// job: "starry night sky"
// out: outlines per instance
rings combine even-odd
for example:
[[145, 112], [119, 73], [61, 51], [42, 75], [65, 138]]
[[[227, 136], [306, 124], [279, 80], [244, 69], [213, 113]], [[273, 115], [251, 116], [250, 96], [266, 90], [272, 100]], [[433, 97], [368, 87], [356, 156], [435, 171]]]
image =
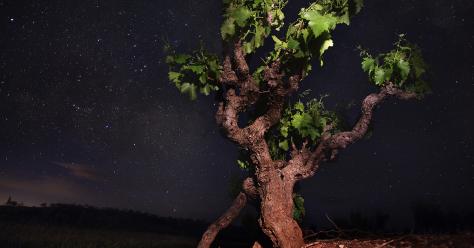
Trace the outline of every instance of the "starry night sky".
[[[0, 0], [0, 202], [11, 194], [13, 199], [29, 205], [60, 202], [133, 209], [165, 216], [186, 217], [213, 220], [231, 204], [229, 181], [241, 174], [235, 162], [237, 155], [236, 147], [221, 135], [214, 121], [215, 106], [212, 97], [201, 97], [193, 103], [181, 95], [167, 80], [167, 67], [164, 62], [163, 39], [167, 39], [181, 53], [198, 48], [201, 39], [208, 50], [219, 54], [221, 47], [219, 31], [221, 4], [220, 0], [148, 0], [40, 1]], [[474, 208], [474, 148], [473, 144], [474, 110], [474, 22], [473, 18], [474, 4], [471, 0], [416, 0], [386, 1], [365, 0], [365, 9], [353, 19], [350, 27], [339, 27], [334, 34], [335, 46], [325, 54], [325, 67], [314, 71], [303, 83], [303, 89], [311, 89], [312, 98], [328, 92], [326, 106], [333, 109], [349, 106], [343, 110], [349, 124], [353, 124], [358, 117], [361, 98], [377, 89], [370, 85], [360, 67], [360, 59], [355, 48], [358, 44], [377, 54], [389, 50], [398, 33], [406, 33], [409, 40], [420, 45], [430, 68], [430, 82], [434, 93], [421, 101], [387, 101], [376, 111], [372, 137], [354, 144], [342, 152], [337, 161], [324, 165], [316, 176], [301, 183], [301, 192], [305, 198], [308, 222], [325, 222], [324, 215], [342, 216], [354, 211], [370, 212], [381, 210], [406, 223], [410, 223], [411, 205], [416, 201], [430, 202], [459, 213], [464, 213]], [[291, 0], [287, 9], [287, 23], [294, 19], [299, 9], [309, 4], [308, 0]]]

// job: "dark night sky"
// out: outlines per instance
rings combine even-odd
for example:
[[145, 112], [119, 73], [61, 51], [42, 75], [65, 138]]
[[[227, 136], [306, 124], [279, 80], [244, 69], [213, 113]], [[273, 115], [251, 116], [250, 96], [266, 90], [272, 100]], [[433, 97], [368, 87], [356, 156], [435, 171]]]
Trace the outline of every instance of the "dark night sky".
[[[221, 136], [214, 122], [215, 106], [212, 97], [202, 97], [192, 103], [167, 82], [167, 66], [163, 63], [162, 38], [167, 37], [178, 51], [185, 52], [197, 48], [201, 39], [208, 50], [219, 53], [221, 45], [219, 33], [221, 0], [199, 0], [122, 1], [104, 0], [82, 1], [40, 1], [0, 0], [0, 202], [11, 194], [14, 199], [32, 206], [44, 202], [65, 202], [134, 209], [169, 216], [214, 219], [230, 204], [229, 183], [231, 176], [240, 174], [235, 162], [237, 154], [235, 146]], [[303, 89], [312, 89], [312, 97], [328, 92], [327, 107], [356, 103], [346, 113], [350, 124], [357, 119], [361, 98], [377, 89], [368, 84], [366, 77], [360, 68], [360, 59], [354, 47], [361, 45], [376, 53], [387, 51], [398, 33], [406, 33], [409, 40], [420, 45], [431, 70], [430, 80], [434, 93], [420, 102], [388, 101], [376, 112], [372, 138], [356, 143], [341, 153], [337, 161], [325, 165], [315, 177], [301, 183], [309, 222], [323, 222], [325, 212], [332, 216], [345, 215], [353, 211], [372, 212], [380, 209], [409, 224], [410, 206], [415, 201], [428, 201], [460, 213], [474, 209], [474, 157], [473, 137], [474, 117], [473, 2], [469, 0], [416, 0], [386, 1], [366, 0], [364, 10], [353, 19], [350, 27], [339, 27], [334, 34], [335, 46], [325, 54], [325, 68], [317, 69], [303, 84]], [[308, 0], [293, 0], [288, 4], [288, 23], [301, 7], [307, 6]]]

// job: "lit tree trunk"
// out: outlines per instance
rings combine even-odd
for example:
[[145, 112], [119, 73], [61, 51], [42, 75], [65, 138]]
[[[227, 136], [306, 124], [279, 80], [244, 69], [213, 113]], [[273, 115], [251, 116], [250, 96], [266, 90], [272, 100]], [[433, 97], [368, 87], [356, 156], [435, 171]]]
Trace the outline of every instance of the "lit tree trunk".
[[294, 180], [281, 175], [277, 170], [273, 170], [265, 175], [266, 182], [263, 182], [261, 186], [261, 213], [260, 224], [264, 233], [271, 239], [275, 247], [290, 248], [299, 248], [303, 246], [304, 242], [302, 232], [297, 222], [293, 218], [293, 194]]
[[[263, 231], [271, 240], [274, 247], [291, 248], [301, 248], [304, 244], [302, 232], [298, 224], [293, 218], [293, 188], [296, 181], [293, 173], [283, 173], [288, 162], [279, 160], [272, 160], [267, 143], [264, 137], [265, 133], [273, 126], [279, 122], [287, 97], [297, 90], [301, 75], [294, 75], [289, 77], [287, 84], [283, 83], [283, 75], [280, 70], [280, 62], [276, 61], [266, 68], [264, 79], [268, 84], [271, 96], [267, 104], [267, 111], [248, 126], [243, 128], [238, 126], [238, 115], [250, 106], [255, 104], [261, 94], [257, 85], [251, 75], [239, 42], [234, 47], [233, 53], [224, 57], [223, 70], [220, 81], [224, 85], [229, 87], [224, 95], [226, 99], [220, 102], [216, 117], [217, 123], [224, 129], [231, 140], [250, 151], [252, 162], [255, 166], [258, 185], [256, 185], [261, 201], [261, 215], [259, 221]], [[239, 94], [234, 89], [238, 84]]]

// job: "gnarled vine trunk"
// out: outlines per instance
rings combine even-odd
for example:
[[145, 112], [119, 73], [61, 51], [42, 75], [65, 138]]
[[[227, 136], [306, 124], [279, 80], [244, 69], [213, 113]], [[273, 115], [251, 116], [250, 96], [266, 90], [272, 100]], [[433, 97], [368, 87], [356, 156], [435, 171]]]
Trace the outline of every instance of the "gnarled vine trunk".
[[[345, 148], [365, 135], [371, 122], [374, 109], [385, 99], [391, 96], [403, 99], [412, 99], [418, 97], [415, 93], [402, 90], [391, 82], [387, 82], [381, 88], [380, 92], [368, 95], [362, 103], [362, 109], [361, 117], [352, 129], [347, 131], [331, 131], [333, 125], [327, 125], [323, 131], [319, 140], [315, 146], [308, 145], [307, 139], [299, 148], [293, 142], [289, 151], [289, 159], [279, 159], [272, 158], [265, 134], [280, 121], [285, 104], [289, 96], [297, 90], [304, 73], [303, 69], [295, 74], [284, 77], [281, 67], [281, 62], [277, 60], [267, 66], [263, 72], [268, 91], [262, 93], [250, 72], [240, 41], [229, 48], [224, 55], [223, 68], [219, 81], [224, 87], [222, 98], [219, 102], [216, 117], [217, 124], [222, 127], [228, 138], [249, 152], [251, 161], [255, 169], [255, 178], [247, 178], [243, 186], [245, 194], [241, 193], [228, 211], [209, 227], [208, 231], [204, 234], [199, 247], [205, 248], [209, 247], [219, 231], [229, 225], [234, 220], [247, 201], [246, 195], [252, 198], [259, 198], [261, 205], [260, 225], [263, 231], [271, 240], [274, 247], [285, 248], [300, 248], [304, 246], [304, 241], [301, 229], [298, 224], [293, 218], [293, 189], [296, 181], [311, 177], [315, 174], [320, 164], [324, 161], [334, 159], [338, 151]], [[267, 110], [248, 125], [242, 128], [238, 125], [239, 115], [257, 103], [262, 94], [267, 94]]]
[[304, 244], [302, 232], [298, 224], [293, 218], [293, 194], [294, 180], [290, 178], [286, 177], [277, 170], [273, 170], [262, 175], [264, 181], [261, 184], [261, 211], [260, 224], [264, 233], [271, 239], [275, 247], [290, 248], [301, 248]]

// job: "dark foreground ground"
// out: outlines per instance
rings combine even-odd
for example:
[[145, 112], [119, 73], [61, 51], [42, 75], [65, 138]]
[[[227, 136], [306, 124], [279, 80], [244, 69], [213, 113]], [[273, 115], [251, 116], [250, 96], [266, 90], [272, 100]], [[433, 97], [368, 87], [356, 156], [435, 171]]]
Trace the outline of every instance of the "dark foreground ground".
[[[34, 208], [24, 207], [0, 206], [0, 248], [148, 248], [165, 248], [196, 247], [200, 237], [207, 227], [208, 223], [192, 220], [165, 218], [143, 213], [126, 210], [108, 209], [100, 209], [92, 207], [56, 204], [51, 206]], [[306, 235], [307, 247], [316, 248], [344, 248], [433, 247], [474, 248], [474, 233], [465, 231], [448, 234], [372, 234], [372, 232], [348, 231], [339, 230], [312, 232]], [[242, 228], [232, 227], [227, 229], [219, 235], [213, 247], [229, 248], [238, 247], [252, 247], [253, 242], [258, 237]]]
[[419, 248], [470, 248], [474, 247], [474, 235], [471, 233], [465, 233], [463, 234], [439, 235], [402, 235], [398, 236], [363, 239], [342, 240], [340, 239], [315, 241], [310, 243], [304, 248]]
[[[64, 227], [45, 226], [41, 225], [10, 224], [0, 223], [0, 247], [5, 248], [101, 248], [148, 248], [165, 248], [196, 247], [198, 241], [197, 237], [184, 236], [167, 234], [158, 234], [150, 232], [140, 232], [113, 230], [87, 229]], [[308, 242], [307, 248], [390, 248], [427, 247], [440, 248], [444, 247], [463, 248], [469, 248], [474, 247], [474, 236], [471, 232], [462, 234], [440, 235], [407, 235], [373, 238], [347, 239], [339, 239], [323, 240]], [[245, 241], [241, 242], [237, 240], [222, 240], [214, 247], [251, 247], [252, 245]]]
[[165, 248], [170, 247], [195, 247], [197, 241], [195, 238], [182, 236], [129, 231], [82, 229], [67, 227], [60, 227], [36, 225], [14, 224], [0, 224], [0, 247], [11, 248], [9, 247], [28, 248], [57, 248], [61, 247], [82, 248], [102, 248], [114, 247], [118, 248], [133, 247], [161, 247]]
[[[207, 227], [208, 223], [200, 221], [185, 219], [164, 218], [144, 213], [126, 210], [110, 209], [100, 209], [92, 207], [58, 204], [46, 207], [24, 207], [0, 206], [0, 248], [149, 248], [175, 248], [196, 247], [200, 237]], [[219, 235], [215, 247], [251, 247], [251, 240], [241, 228], [232, 227]]]

